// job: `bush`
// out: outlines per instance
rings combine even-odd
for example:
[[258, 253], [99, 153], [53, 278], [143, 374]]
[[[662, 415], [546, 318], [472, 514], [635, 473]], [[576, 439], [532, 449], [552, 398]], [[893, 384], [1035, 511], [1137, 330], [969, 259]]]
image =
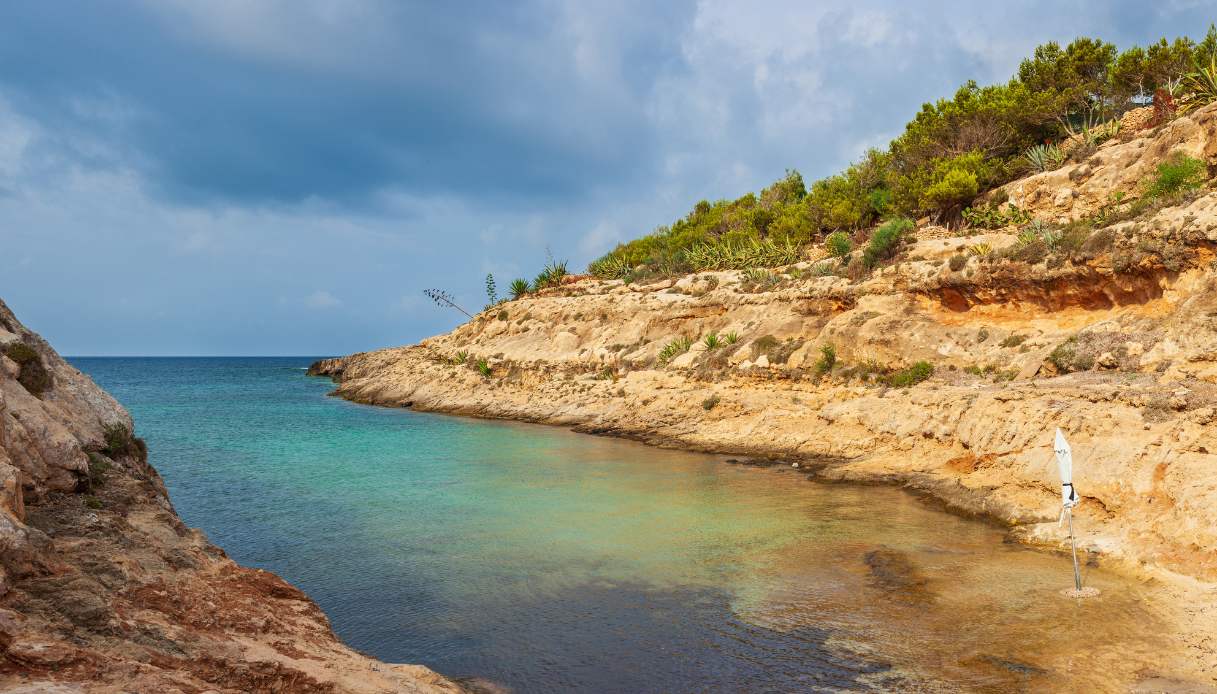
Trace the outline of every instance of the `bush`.
[[112, 467], [111, 463], [104, 457], [99, 454], [90, 452], [88, 455], [89, 462], [88, 467], [89, 472], [88, 476], [90, 488], [100, 487], [104, 482], [107, 474]]
[[37, 351], [23, 342], [13, 342], [5, 347], [4, 354], [19, 366], [18, 381], [28, 392], [37, 397], [41, 396], [52, 384], [52, 378], [42, 361]]
[[867, 269], [872, 268], [881, 261], [890, 257], [896, 253], [905, 233], [916, 226], [912, 220], [902, 218], [890, 221], [881, 226], [873, 233], [863, 254], [863, 262]]
[[1001, 347], [1006, 348], [1016, 347], [1022, 344], [1027, 338], [1027, 337], [1023, 335], [1014, 334], [1005, 338], [999, 343]]
[[105, 443], [104, 453], [111, 458], [116, 458], [131, 453], [135, 447], [135, 440], [131, 432], [124, 424], [114, 423], [103, 427], [103, 435]]
[[1175, 153], [1166, 161], [1158, 165], [1156, 178], [1148, 185], [1147, 195], [1154, 198], [1171, 196], [1187, 191], [1196, 190], [1203, 186], [1206, 179], [1206, 166], [1202, 160], [1187, 156], [1181, 153]]
[[951, 271], [957, 272], [963, 269], [967, 263], [967, 257], [961, 254], [955, 254], [949, 259], [948, 264]]
[[978, 195], [980, 188], [977, 177], [974, 173], [958, 168], [952, 168], [937, 182], [931, 185], [924, 191], [922, 198], [926, 207], [934, 209], [943, 210], [969, 202]]
[[826, 237], [824, 245], [830, 255], [838, 258], [843, 257], [852, 251], [853, 245], [849, 235], [841, 231], [837, 231], [830, 234]]
[[907, 368], [896, 372], [886, 378], [888, 385], [899, 388], [909, 387], [926, 380], [933, 374], [934, 368], [929, 362], [924, 361], [920, 361]]
[[837, 360], [835, 348], [832, 344], [826, 344], [821, 347], [821, 356], [815, 365], [816, 373], [820, 375], [824, 375], [830, 373], [835, 365]]
[[1068, 373], [1091, 370], [1095, 362], [1093, 355], [1079, 349], [1077, 336], [1069, 337], [1064, 343], [1059, 345], [1049, 354], [1048, 359], [1057, 369], [1061, 373]]
[[720, 401], [720, 397], [716, 394], [709, 397], [702, 401], [702, 406], [704, 410], [709, 411], [713, 409]]

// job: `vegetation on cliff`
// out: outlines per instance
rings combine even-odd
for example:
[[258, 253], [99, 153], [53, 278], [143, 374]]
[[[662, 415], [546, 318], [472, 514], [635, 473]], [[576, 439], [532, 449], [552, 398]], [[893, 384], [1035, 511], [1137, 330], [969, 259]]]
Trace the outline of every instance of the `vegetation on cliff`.
[[[1211, 26], [1200, 42], [1184, 37], [1119, 51], [1111, 42], [1082, 37], [1063, 47], [1053, 41], [1038, 47], [1007, 83], [983, 86], [969, 80], [951, 98], [925, 104], [886, 150], [872, 149], [842, 173], [806, 185], [800, 173], [793, 170], [758, 194], [749, 193], [735, 200], [699, 201], [685, 217], [620, 246], [589, 265], [589, 271], [602, 278], [627, 278], [640, 271], [657, 274], [784, 265], [798, 260], [807, 246], [826, 240], [828, 253], [842, 258], [873, 236], [867, 230], [886, 220], [925, 217], [941, 221], [961, 221], [989, 228], [1032, 221], [1001, 200], [974, 210], [967, 207], [981, 194], [1025, 174], [1057, 168], [1068, 159], [1088, 157], [1100, 143], [1119, 133], [1119, 116], [1136, 107], [1154, 106], [1150, 125], [1161, 125], [1176, 115], [1217, 100], [1217, 27]], [[880, 259], [868, 246], [864, 263], [868, 268]]]

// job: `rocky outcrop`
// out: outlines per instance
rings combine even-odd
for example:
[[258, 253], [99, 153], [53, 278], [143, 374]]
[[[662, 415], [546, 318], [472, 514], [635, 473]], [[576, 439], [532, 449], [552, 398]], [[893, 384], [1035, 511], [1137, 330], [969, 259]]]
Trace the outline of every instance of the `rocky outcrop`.
[[1066, 222], [1092, 215], [1104, 209], [1127, 205], [1144, 192], [1144, 182], [1170, 154], [1179, 153], [1206, 161], [1212, 171], [1217, 165], [1217, 103], [1198, 110], [1186, 117], [1180, 117], [1152, 131], [1140, 131], [1142, 136], [1127, 140], [1112, 137], [1083, 160], [1007, 184], [1000, 189], [1013, 204], [1045, 220]]
[[310, 376], [328, 376], [335, 380], [341, 377], [344, 360], [341, 358], [323, 358], [312, 363], [307, 369], [306, 374]]
[[0, 537], [0, 690], [72, 692], [459, 692], [459, 687], [423, 667], [380, 663], [346, 647], [333, 634], [325, 616], [307, 596], [272, 573], [238, 566], [199, 532], [180, 522], [124, 408], [60, 357], [41, 338], [24, 328], [0, 301]]
[[[646, 284], [585, 279], [496, 307], [452, 331], [411, 346], [352, 355], [343, 360], [337, 395], [364, 403], [574, 426], [581, 431], [619, 435], [655, 444], [786, 460], [816, 478], [897, 483], [1009, 525], [1014, 540], [1060, 548], [1066, 537], [1058, 526], [1059, 486], [1050, 443], [1056, 426], [1066, 431], [1074, 445], [1082, 546], [1102, 561], [1176, 586], [1179, 643], [1204, 679], [1217, 678], [1217, 437], [1217, 196], [1211, 188], [1116, 222], [1110, 219], [1056, 247], [1018, 242], [1015, 229], [968, 237], [927, 232], [903, 250], [898, 262], [857, 280], [831, 261], [780, 268], [761, 282], [754, 273], [708, 272]], [[1138, 194], [1142, 180], [1176, 150], [1217, 163], [1217, 106], [1127, 142], [1112, 141], [1087, 161], [1006, 185], [1009, 199], [1044, 219], [1074, 220], [1112, 203], [1115, 190]], [[928, 365], [933, 375], [917, 384]]]

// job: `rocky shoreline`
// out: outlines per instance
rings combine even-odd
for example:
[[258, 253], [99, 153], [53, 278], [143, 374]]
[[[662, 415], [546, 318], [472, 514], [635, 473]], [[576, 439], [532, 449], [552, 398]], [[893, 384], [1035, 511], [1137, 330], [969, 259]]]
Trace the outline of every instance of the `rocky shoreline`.
[[270, 572], [238, 566], [199, 531], [185, 526], [178, 517], [126, 410], [29, 330], [0, 301], [0, 690], [11, 692], [369, 692], [460, 692], [463, 687], [421, 666], [385, 664], [348, 648], [335, 636], [325, 615], [304, 593]]

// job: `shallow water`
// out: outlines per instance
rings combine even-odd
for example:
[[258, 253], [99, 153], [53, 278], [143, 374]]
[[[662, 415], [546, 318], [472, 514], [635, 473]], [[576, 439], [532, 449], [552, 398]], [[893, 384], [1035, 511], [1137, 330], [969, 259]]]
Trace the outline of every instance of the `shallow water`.
[[1058, 595], [1073, 582], [1069, 559], [1004, 543], [1001, 529], [944, 513], [895, 489], [812, 483], [792, 469], [758, 469], [725, 464], [722, 457], [653, 449], [634, 443], [575, 434], [553, 427], [482, 421], [355, 405], [325, 396], [331, 383], [303, 375], [310, 358], [197, 359], [71, 359], [130, 409], [180, 514], [241, 563], [273, 570], [305, 590], [328, 614], [337, 633], [354, 647], [388, 661], [422, 663], [448, 675], [480, 677], [518, 691], [612, 691], [1021, 690], [1109, 688], [1154, 665], [1161, 629], [1139, 585], [1090, 567], [1084, 578], [1104, 594], [1079, 603]]

